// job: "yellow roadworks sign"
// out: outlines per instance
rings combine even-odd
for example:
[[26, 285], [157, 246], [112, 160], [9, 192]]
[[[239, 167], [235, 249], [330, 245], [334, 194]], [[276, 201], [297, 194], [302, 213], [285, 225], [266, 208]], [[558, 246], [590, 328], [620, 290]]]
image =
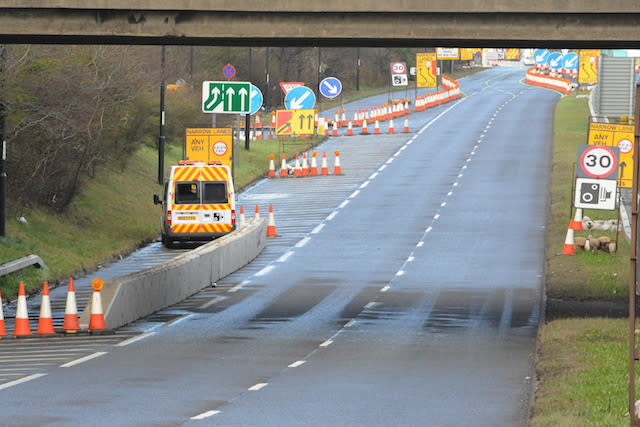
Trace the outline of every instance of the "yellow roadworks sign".
[[579, 53], [579, 65], [578, 84], [593, 84], [597, 83], [598, 62], [601, 52], [599, 49], [582, 49]]
[[436, 53], [417, 53], [416, 56], [417, 71], [416, 75], [417, 87], [437, 87]]
[[592, 123], [589, 124], [588, 144], [617, 147], [620, 149], [619, 169], [618, 178], [618, 186], [624, 188], [632, 188], [633, 173], [634, 165], [633, 159], [634, 141], [634, 126], [632, 125], [601, 123]]
[[232, 128], [187, 128], [185, 142], [185, 159], [205, 162], [214, 161], [219, 161], [223, 164], [232, 168]]
[[278, 136], [309, 135], [314, 134], [315, 114], [315, 110], [311, 109], [307, 109], [305, 110], [280, 110], [276, 111], [276, 123], [275, 134]]

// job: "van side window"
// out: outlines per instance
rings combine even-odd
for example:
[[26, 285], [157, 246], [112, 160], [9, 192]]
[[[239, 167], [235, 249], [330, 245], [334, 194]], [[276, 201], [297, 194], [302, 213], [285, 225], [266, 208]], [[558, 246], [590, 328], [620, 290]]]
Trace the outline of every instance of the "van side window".
[[204, 182], [204, 191], [203, 204], [224, 204], [228, 203], [228, 198], [226, 182]]
[[198, 182], [181, 182], [176, 184], [175, 199], [175, 204], [198, 204], [200, 203], [199, 199]]

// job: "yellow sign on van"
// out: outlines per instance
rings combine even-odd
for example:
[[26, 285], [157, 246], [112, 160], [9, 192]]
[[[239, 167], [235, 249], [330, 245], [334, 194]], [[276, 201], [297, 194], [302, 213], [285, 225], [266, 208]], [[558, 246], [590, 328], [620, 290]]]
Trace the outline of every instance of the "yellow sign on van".
[[624, 188], [632, 188], [633, 175], [634, 125], [621, 124], [597, 123], [592, 122], [589, 127], [588, 144], [593, 145], [597, 145], [618, 147], [620, 152], [618, 182], [618, 186]]
[[232, 167], [232, 128], [187, 128], [185, 142], [185, 159], [206, 162], [215, 161], [219, 161], [224, 165]]

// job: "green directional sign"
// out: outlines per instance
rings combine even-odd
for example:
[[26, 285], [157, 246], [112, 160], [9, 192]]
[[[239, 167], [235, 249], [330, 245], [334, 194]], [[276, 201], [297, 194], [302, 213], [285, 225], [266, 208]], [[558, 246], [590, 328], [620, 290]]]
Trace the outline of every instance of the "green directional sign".
[[205, 113], [226, 113], [245, 114], [250, 112], [251, 105], [250, 92], [251, 83], [247, 82], [204, 81], [202, 93], [202, 111]]

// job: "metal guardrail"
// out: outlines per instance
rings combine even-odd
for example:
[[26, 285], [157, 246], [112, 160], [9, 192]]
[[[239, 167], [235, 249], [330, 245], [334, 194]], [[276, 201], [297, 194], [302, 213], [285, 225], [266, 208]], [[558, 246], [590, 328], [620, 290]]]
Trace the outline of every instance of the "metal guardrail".
[[0, 276], [4, 276], [27, 267], [34, 265], [39, 268], [43, 269], [48, 270], [47, 266], [44, 262], [39, 256], [33, 254], [1, 265], [0, 266]]

